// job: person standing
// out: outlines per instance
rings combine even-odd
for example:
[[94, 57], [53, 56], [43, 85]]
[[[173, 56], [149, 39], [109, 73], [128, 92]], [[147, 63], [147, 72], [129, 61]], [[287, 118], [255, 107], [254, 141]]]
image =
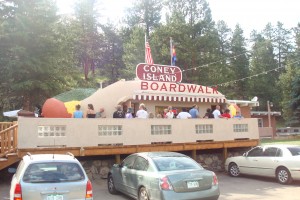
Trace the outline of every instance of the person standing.
[[130, 119], [133, 118], [132, 112], [132, 108], [129, 107], [127, 110], [127, 112], [125, 116], [125, 118], [126, 118]]
[[116, 108], [116, 110], [113, 114], [113, 118], [125, 118], [125, 114], [123, 110], [121, 105], [117, 105]]
[[212, 113], [210, 108], [207, 108], [206, 112], [203, 118], [207, 118], [206, 119], [210, 118], [214, 118], [214, 115]]
[[222, 118], [220, 110], [220, 106], [218, 105], [217, 105], [215, 110], [214, 110], [212, 114], [213, 114], [215, 119], [217, 119]]
[[73, 118], [83, 118], [83, 113], [80, 109], [81, 107], [79, 104], [75, 106], [76, 110], [77, 111], [73, 112]]
[[191, 114], [189, 112], [188, 113], [186, 108], [182, 108], [182, 111], [178, 114], [176, 118], [181, 119], [188, 119], [192, 118]]
[[95, 118], [96, 114], [94, 110], [94, 108], [92, 104], [88, 104], [88, 109], [86, 115], [87, 118]]
[[172, 106], [169, 106], [168, 108], [168, 112], [166, 114], [166, 118], [169, 119], [173, 119], [174, 117], [174, 113], [172, 109]]
[[136, 114], [136, 117], [142, 119], [147, 119], [148, 117], [148, 111], [147, 113], [146, 108], [144, 104], [142, 102], [139, 107], [139, 109]]
[[243, 119], [245, 117], [242, 116], [240, 111], [236, 111], [236, 115], [232, 117], [238, 119]]
[[225, 112], [221, 115], [223, 119], [224, 118], [230, 119], [231, 118], [230, 111], [229, 109], [225, 109]]
[[104, 112], [104, 108], [101, 107], [99, 110], [100, 111], [96, 113], [96, 118], [106, 118]]
[[196, 104], [194, 105], [193, 106], [189, 111], [189, 113], [192, 117], [193, 118], [198, 118], [199, 116], [198, 106]]

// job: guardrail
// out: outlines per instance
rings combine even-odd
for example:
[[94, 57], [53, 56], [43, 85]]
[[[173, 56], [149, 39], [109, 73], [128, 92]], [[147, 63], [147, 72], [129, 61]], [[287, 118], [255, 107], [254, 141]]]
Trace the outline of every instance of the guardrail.
[[0, 122], [0, 131], [2, 131], [14, 125], [14, 122]]
[[276, 130], [276, 134], [279, 136], [285, 136], [296, 135], [300, 135], [300, 127], [286, 127], [284, 128], [277, 128]]
[[54, 147], [58, 148], [73, 147], [86, 147], [105, 146], [109, 145], [114, 146], [156, 144], [163, 144], [186, 143], [214, 141], [230, 141], [248, 139], [259, 139], [259, 135], [257, 119], [253, 119], [249, 118], [245, 119], [191, 119], [119, 119], [108, 118], [100, 119], [90, 119], [86, 118], [82, 119], [67, 118], [63, 119], [55, 118], [27, 118], [19, 117], [18, 122], [19, 126], [18, 141], [18, 149]]
[[[17, 143], [18, 129], [18, 125], [16, 122], [10, 123], [1, 122], [0, 141], [1, 145], [0, 152], [0, 158], [5, 156], [9, 153], [15, 152], [17, 148]], [[4, 128], [5, 126], [5, 130]]]

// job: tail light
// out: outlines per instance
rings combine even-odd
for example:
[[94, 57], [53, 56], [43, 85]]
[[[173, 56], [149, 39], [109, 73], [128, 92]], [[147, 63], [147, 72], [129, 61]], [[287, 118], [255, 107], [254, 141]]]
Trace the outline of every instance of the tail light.
[[213, 178], [212, 185], [218, 185], [218, 181], [217, 177], [215, 173], [213, 173]]
[[172, 186], [169, 182], [168, 178], [166, 177], [162, 177], [164, 178], [160, 178], [159, 183], [160, 186], [162, 190], [173, 190]]
[[15, 187], [14, 194], [14, 200], [22, 200], [22, 193], [21, 186], [18, 182]]
[[92, 185], [89, 179], [86, 186], [86, 197], [84, 198], [88, 199], [93, 197], [92, 189]]

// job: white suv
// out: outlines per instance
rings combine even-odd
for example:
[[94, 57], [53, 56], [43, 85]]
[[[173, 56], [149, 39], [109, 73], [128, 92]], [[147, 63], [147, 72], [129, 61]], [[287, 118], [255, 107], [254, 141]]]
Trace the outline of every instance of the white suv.
[[79, 200], [93, 200], [92, 185], [87, 176], [81, 164], [70, 152], [68, 155], [54, 154], [42, 154], [34, 155], [28, 154], [24, 156], [17, 169], [12, 179], [10, 193], [10, 200], [70, 200], [74, 199]]

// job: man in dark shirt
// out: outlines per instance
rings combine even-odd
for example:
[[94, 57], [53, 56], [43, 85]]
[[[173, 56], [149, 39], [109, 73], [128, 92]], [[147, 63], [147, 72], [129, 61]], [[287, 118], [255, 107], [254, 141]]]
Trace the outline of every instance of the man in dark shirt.
[[116, 109], [117, 109], [113, 114], [113, 118], [125, 118], [125, 112], [123, 110], [121, 105], [117, 105]]

